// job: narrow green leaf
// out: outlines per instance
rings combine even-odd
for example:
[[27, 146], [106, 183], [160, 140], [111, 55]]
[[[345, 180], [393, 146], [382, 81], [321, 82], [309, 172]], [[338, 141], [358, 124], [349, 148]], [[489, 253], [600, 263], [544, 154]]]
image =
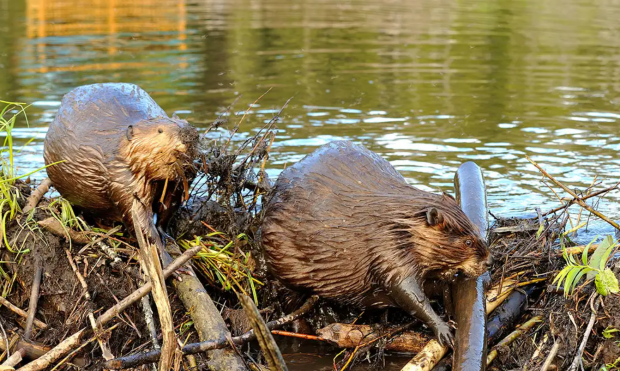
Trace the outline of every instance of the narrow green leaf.
[[[613, 239], [611, 235], [608, 235], [601, 241], [595, 251], [591, 257], [588, 265], [593, 268], [598, 268], [600, 266], [600, 262], [606, 250], [611, 246], [613, 246]], [[588, 275], [588, 279], [593, 279], [597, 273], [590, 272]]]
[[607, 261], [610, 255], [614, 249], [616, 244], [612, 244], [612, 245], [607, 248], [607, 249], [603, 254], [601, 258], [600, 263], [598, 267], [600, 270], [604, 270], [607, 263]]
[[571, 292], [574, 290], [574, 286], [576, 286], [576, 282], [574, 282], [575, 277], [582, 271], [582, 267], [573, 267], [567, 275], [564, 284], [564, 293], [567, 298]]
[[567, 266], [561, 270], [555, 278], [552, 284], [555, 284], [557, 281], [557, 288], [559, 288], [565, 276], [570, 272], [571, 268]]
[[583, 275], [592, 270], [591, 268], [585, 267], [585, 268], [580, 270], [579, 274], [574, 278], [574, 286], [572, 290], [571, 291], [571, 295], [573, 294], [574, 290], [577, 286]]
[[544, 223], [540, 223], [539, 229], [538, 230], [536, 234], [536, 237], [537, 239], [541, 237], [540, 236], [544, 229]]
[[583, 251], [582, 258], [583, 265], [588, 265], [587, 259], [588, 257], [588, 253], [591, 246], [596, 240], [598, 238], [596, 238], [590, 242]]

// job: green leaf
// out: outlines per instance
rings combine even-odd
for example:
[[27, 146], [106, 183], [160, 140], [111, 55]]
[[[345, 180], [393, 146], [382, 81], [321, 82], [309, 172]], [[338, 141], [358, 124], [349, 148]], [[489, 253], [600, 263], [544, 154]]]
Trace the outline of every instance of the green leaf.
[[596, 240], [596, 238], [590, 242], [583, 251], [582, 258], [583, 265], [588, 265], [587, 259], [588, 257], [589, 250], [591, 246]]
[[617, 279], [612, 270], [608, 268], [603, 271], [600, 271], [596, 276], [595, 282], [596, 286], [597, 292], [603, 296], [607, 296], [610, 293], [618, 293], [620, 290]]
[[544, 223], [540, 223], [540, 226], [536, 234], [536, 239], [540, 238], [540, 236], [544, 229]]
[[561, 285], [564, 278], [570, 271], [571, 269], [571, 267], [567, 266], [562, 269], [554, 279], [555, 280], [551, 283], [553, 284], [558, 283], [557, 287], [559, 290], [560, 285]]
[[574, 279], [574, 287], [572, 291], [571, 289], [571, 296], [574, 291], [574, 289], [577, 285], [583, 276], [585, 274], [592, 270], [591, 268], [587, 267], [583, 269], [579, 271], [579, 273]]
[[[613, 247], [614, 243], [612, 236], [608, 234], [599, 244], [595, 251], [592, 255], [590, 259], [589, 266], [593, 268], [599, 269], [601, 259], [609, 247]], [[588, 275], [588, 279], [591, 279], [595, 277], [596, 273], [590, 272]]]
[[614, 248], [616, 244], [612, 244], [604, 253], [602, 257], [601, 256], [600, 264], [598, 268], [601, 270], [604, 270], [607, 263], [607, 261]]
[[575, 285], [576, 287], [577, 282], [574, 282], [575, 278], [583, 269], [583, 267], [573, 267], [568, 274], [565, 281], [564, 286], [564, 293], [566, 297], [568, 297], [570, 292], [571, 294], [574, 290]]

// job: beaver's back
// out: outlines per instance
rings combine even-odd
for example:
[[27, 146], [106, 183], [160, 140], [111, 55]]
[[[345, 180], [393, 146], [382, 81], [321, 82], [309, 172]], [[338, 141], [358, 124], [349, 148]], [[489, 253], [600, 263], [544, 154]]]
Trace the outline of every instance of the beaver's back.
[[373, 251], [377, 246], [377, 240], [381, 238], [381, 218], [387, 218], [394, 203], [383, 202], [384, 197], [392, 198], [396, 195], [406, 196], [420, 191], [408, 185], [402, 176], [386, 160], [362, 146], [343, 141], [337, 141], [322, 147], [296, 164], [284, 170], [278, 178], [274, 192], [266, 208], [265, 216], [261, 229], [261, 238], [267, 261], [272, 272], [284, 282], [296, 288], [307, 289], [325, 297], [351, 302], [361, 302], [369, 290], [373, 290], [373, 280], [386, 278], [373, 277], [371, 269], [381, 257]]
[[126, 168], [115, 169], [109, 165], [118, 155], [120, 146], [129, 126], [148, 119], [158, 117], [168, 117], [165, 113], [144, 90], [133, 84], [115, 83], [82, 86], [74, 89], [63, 97], [62, 102], [54, 121], [50, 124], [44, 145], [44, 156], [46, 165], [60, 161], [65, 161], [47, 168], [48, 175], [54, 185], [62, 195], [74, 204], [80, 206], [86, 206], [93, 211], [108, 214], [114, 219], [119, 219], [118, 211], [109, 198], [108, 191], [110, 180], [119, 177], [132, 177]]

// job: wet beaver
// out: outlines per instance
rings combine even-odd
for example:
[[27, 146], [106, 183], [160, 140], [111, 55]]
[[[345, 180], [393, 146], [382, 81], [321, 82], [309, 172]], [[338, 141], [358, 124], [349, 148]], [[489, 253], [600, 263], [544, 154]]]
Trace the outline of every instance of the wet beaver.
[[458, 273], [477, 277], [488, 269], [489, 251], [478, 230], [462, 211], [452, 197], [423, 191], [407, 184], [403, 177], [386, 160], [362, 146], [344, 141], [337, 141], [325, 145], [281, 173], [266, 207], [260, 238], [270, 271], [285, 284], [294, 289], [306, 291], [343, 303], [376, 308], [398, 306], [426, 322], [432, 327], [440, 342], [452, 343], [452, 334], [446, 322], [433, 310], [427, 297], [421, 287], [425, 278], [449, 280]]
[[[165, 222], [182, 200], [193, 175], [192, 162], [195, 156], [198, 139], [198, 131], [183, 120], [168, 117], [147, 93], [136, 85], [121, 83], [107, 83], [77, 87], [64, 96], [54, 121], [50, 125], [44, 143], [44, 158], [47, 165], [64, 160], [47, 168], [48, 175], [54, 186], [64, 198], [93, 216], [124, 222], [128, 230], [133, 230], [134, 224], [131, 209], [135, 199], [139, 199], [142, 209], [133, 211], [139, 215], [138, 225], [151, 232], [151, 236], [158, 236], [153, 219], [154, 213], [158, 214], [160, 223]], [[162, 193], [166, 193], [163, 202], [157, 203]]]

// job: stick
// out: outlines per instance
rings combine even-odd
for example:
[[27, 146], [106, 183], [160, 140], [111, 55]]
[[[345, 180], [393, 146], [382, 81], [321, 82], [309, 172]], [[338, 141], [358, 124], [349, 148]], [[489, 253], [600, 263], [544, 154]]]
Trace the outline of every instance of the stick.
[[580, 197], [567, 187], [553, 177], [549, 174], [533, 160], [527, 156], [526, 157], [542, 174], [548, 178], [558, 186], [575, 198], [574, 202], [575, 202], [585, 209], [589, 211], [593, 214], [597, 216], [611, 225], [616, 229], [620, 230], [620, 226], [619, 225], [585, 203]]
[[48, 218], [38, 222], [39, 225], [53, 234], [59, 237], [64, 238], [69, 238], [73, 242], [81, 244], [87, 244], [91, 242], [91, 240], [85, 232], [78, 232], [70, 228], [65, 229], [57, 219], [53, 217]]
[[487, 358], [487, 367], [489, 366], [499, 353], [498, 349], [502, 347], [506, 347], [513, 342], [519, 337], [524, 334], [528, 331], [537, 323], [542, 321], [542, 316], [535, 316], [523, 324], [517, 329], [511, 333], [496, 345], [492, 349]]
[[168, 298], [163, 271], [159, 257], [158, 247], [151, 243], [151, 239], [158, 239], [159, 235], [155, 232], [150, 234], [148, 230], [145, 231], [139, 223], [140, 217], [139, 213], [142, 213], [144, 207], [139, 199], [134, 199], [131, 211], [135, 233], [140, 247], [141, 265], [149, 280], [152, 286], [152, 295], [157, 308], [162, 332], [162, 338], [161, 355], [159, 363], [159, 371], [169, 371], [174, 361], [174, 357], [176, 348], [176, 335], [174, 331], [174, 326], [171, 308]]
[[[601, 195], [603, 195], [615, 189], [617, 189], [620, 184], [620, 182], [618, 183], [612, 187], [607, 188], [590, 194], [581, 198], [582, 201]], [[571, 205], [577, 202], [577, 201], [578, 200], [574, 199], [568, 202], [568, 203], [556, 208], [546, 212], [541, 216], [546, 216], [566, 208]]]
[[90, 301], [91, 297], [88, 291], [88, 287], [86, 282], [83, 277], [76, 265], [70, 251], [67, 249], [65, 249], [66, 254], [70, 264], [78, 280], [83, 288], [86, 299]]
[[20, 363], [25, 355], [25, 350], [20, 348], [15, 352], [1, 365], [0, 366], [0, 371], [5, 369], [8, 370], [13, 369], [13, 367]]
[[[157, 362], [160, 356], [161, 351], [151, 351], [144, 353], [118, 358], [104, 363], [104, 367], [110, 369], [116, 369], [133, 368], [143, 364]], [[297, 319], [309, 311], [318, 300], [318, 296], [312, 296], [297, 310], [288, 315], [277, 320], [268, 322], [266, 325], [269, 330], [278, 328]], [[200, 353], [215, 349], [219, 349], [230, 346], [229, 339], [221, 339], [217, 340], [212, 340], [199, 343], [193, 343], [185, 345], [182, 349], [184, 355]], [[232, 344], [239, 345], [252, 340], [256, 339], [253, 329], [241, 335], [231, 339]]]
[[45, 370], [55, 361], [66, 354], [74, 348], [79, 346], [82, 336], [85, 330], [83, 329], [75, 334], [68, 338], [63, 341], [43, 356], [34, 361], [29, 363], [22, 367], [17, 370], [19, 371], [34, 371]]
[[28, 314], [27, 316], [24, 334], [24, 340], [30, 340], [32, 333], [34, 318], [36, 312], [39, 296], [40, 285], [41, 281], [42, 271], [43, 270], [39, 256], [35, 257], [35, 272], [31, 289], [31, 293], [30, 297]]
[[595, 294], [592, 300], [596, 302], [594, 306], [591, 306], [592, 313], [587, 327], [584, 333], [584, 337], [570, 367], [566, 371], [573, 371], [577, 370], [579, 366], [582, 361], [582, 356], [596, 319], [596, 313], [598, 309], [599, 303], [596, 299], [599, 297]]
[[[98, 317], [97, 322], [99, 325], [103, 325], [119, 314], [131, 305], [139, 300], [150, 292], [152, 288], [152, 284], [149, 282], [144, 285], [122, 300], [117, 304]], [[167, 278], [188, 261], [203, 248], [199, 245], [189, 250], [186, 251], [169, 265], [164, 270], [164, 277]]]
[[35, 208], [43, 196], [48, 192], [50, 187], [53, 184], [49, 178], [44, 179], [39, 185], [31, 194], [28, 198], [26, 204], [23, 209], [23, 214], [27, 214], [34, 208]]
[[259, 344], [270, 370], [281, 371], [288, 371], [287, 367], [280, 350], [260, 314], [255, 304], [247, 295], [239, 294], [238, 297], [241, 304], [246, 314], [257, 337]]
[[552, 363], [554, 359], [557, 354], [561, 344], [561, 340], [556, 340], [553, 345], [551, 349], [549, 354], [545, 360], [542, 367], [541, 366], [541, 371], [547, 371]]

